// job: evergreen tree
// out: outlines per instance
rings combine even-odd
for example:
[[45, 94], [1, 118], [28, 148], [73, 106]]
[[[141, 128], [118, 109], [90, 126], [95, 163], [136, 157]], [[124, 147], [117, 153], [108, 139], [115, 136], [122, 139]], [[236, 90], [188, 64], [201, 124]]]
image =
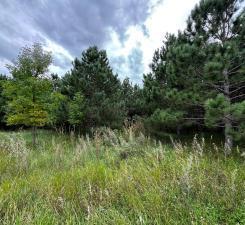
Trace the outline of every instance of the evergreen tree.
[[[184, 34], [179, 33], [177, 37], [173, 35], [167, 35], [163, 47], [155, 52], [151, 66], [152, 72], [144, 76], [144, 95], [149, 108], [148, 112], [150, 116], [146, 121], [151, 130], [155, 130], [154, 133], [158, 131], [171, 131], [176, 130], [178, 134], [182, 128], [197, 124], [198, 125], [203, 123], [203, 111], [201, 95], [199, 87], [193, 80], [189, 73], [189, 71], [185, 70], [187, 63], [178, 57], [179, 47], [189, 42], [187, 38]], [[184, 51], [186, 55], [189, 52]]]
[[244, 35], [245, 26], [244, 19], [245, 13], [238, 0], [202, 0], [198, 6], [193, 10], [189, 18], [186, 33], [192, 42], [186, 48], [193, 49], [192, 58], [196, 57], [202, 60], [202, 64], [191, 65], [193, 71], [201, 83], [206, 86], [206, 91], [210, 93], [209, 99], [206, 101], [205, 106], [206, 113], [205, 117], [207, 125], [214, 126], [224, 127], [225, 135], [225, 148], [228, 153], [233, 145], [233, 137], [241, 137], [241, 132], [244, 133], [241, 129], [244, 125], [244, 116], [242, 116], [244, 109], [245, 88], [244, 65], [245, 60]]
[[129, 120], [133, 120], [135, 117], [140, 116], [144, 116], [145, 114], [145, 104], [144, 100], [143, 91], [138, 85], [132, 85], [132, 84], [129, 79], [130, 78], [125, 78], [122, 83], [122, 88], [121, 86], [122, 92], [122, 100], [124, 101], [126, 113]]
[[[124, 105], [120, 95], [121, 89], [120, 82], [116, 75], [114, 75], [111, 68], [105, 51], [100, 50], [96, 47], [91, 47], [82, 53], [81, 59], [74, 59], [72, 71], [66, 74], [62, 81], [62, 93], [70, 99], [71, 103], [69, 108], [70, 112], [69, 111], [70, 118], [69, 120], [71, 124], [76, 125], [80, 124], [80, 127], [88, 128], [101, 126], [120, 127], [123, 122], [124, 116]], [[84, 112], [82, 113], [76, 110], [83, 108]]]
[[66, 129], [69, 123], [68, 121], [69, 119], [68, 111], [69, 103], [67, 96], [66, 96], [61, 93], [62, 91], [62, 79], [56, 74], [51, 74], [52, 92], [51, 97], [50, 95], [49, 111], [50, 123], [51, 127], [57, 129], [63, 133]]
[[204, 120], [207, 126], [224, 128], [225, 138], [225, 148], [228, 153], [232, 147], [233, 138], [241, 139], [244, 134], [244, 95], [245, 88], [244, 84], [245, 80], [244, 73], [244, 11], [240, 6], [237, 0], [203, 0], [195, 8], [192, 12], [187, 23], [187, 28], [182, 34], [181, 32], [175, 37], [172, 35], [168, 36], [163, 48], [157, 51], [154, 56], [152, 66], [152, 73], [144, 77], [144, 87], [146, 95], [156, 111], [152, 114], [151, 123], [159, 126], [160, 122], [164, 127], [178, 127], [178, 124], [203, 124]]
[[70, 123], [71, 124], [76, 125], [80, 125], [82, 121], [83, 123], [84, 117], [84, 99], [82, 95], [78, 92], [77, 92], [73, 98], [69, 103], [69, 111], [68, 120]]

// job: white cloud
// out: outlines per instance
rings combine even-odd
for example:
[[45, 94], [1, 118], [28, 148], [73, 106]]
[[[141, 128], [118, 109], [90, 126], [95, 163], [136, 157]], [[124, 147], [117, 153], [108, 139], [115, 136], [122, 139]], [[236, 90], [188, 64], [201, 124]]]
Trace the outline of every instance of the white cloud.
[[74, 59], [74, 56], [71, 55], [70, 52], [60, 45], [52, 41], [47, 38], [45, 38], [46, 45], [44, 46], [44, 50], [49, 51], [52, 53], [53, 59], [53, 63], [49, 68], [50, 72], [58, 74], [59, 76], [63, 76], [71, 67], [72, 64], [71, 64]]
[[50, 51], [55, 54], [63, 55], [63, 56], [72, 61], [73, 60], [73, 56], [69, 53], [69, 51], [64, 48], [60, 45], [59, 45], [52, 41], [47, 38], [46, 39], [46, 46], [44, 48], [45, 50]]
[[[163, 41], [166, 33], [177, 33], [178, 30], [183, 30], [186, 25], [186, 21], [191, 11], [194, 7], [200, 0], [165, 0], [161, 1], [153, 0], [152, 2], [153, 7], [151, 9], [150, 15], [144, 23], [144, 25], [147, 30], [148, 35], [144, 35], [143, 29], [138, 25], [134, 26], [130, 26], [127, 30], [126, 35], [128, 36], [127, 40], [122, 43], [120, 42], [119, 38], [115, 32], [111, 31], [111, 35], [112, 41], [105, 46], [108, 52], [109, 57], [112, 58], [122, 56], [126, 58], [130, 53], [136, 46], [140, 46], [143, 53], [143, 62], [144, 68], [141, 69], [146, 74], [149, 70], [149, 65], [151, 62], [154, 52], [157, 48], [161, 47]], [[114, 65], [116, 71], [120, 71], [120, 73], [125, 73], [121, 76], [130, 76], [130, 71], [127, 63], [120, 65]], [[122, 67], [124, 68], [118, 68], [118, 66]]]
[[8, 69], [6, 67], [7, 64], [11, 64], [11, 62], [10, 61], [6, 59], [1, 59], [0, 57], [0, 74], [7, 74], [8, 73]]

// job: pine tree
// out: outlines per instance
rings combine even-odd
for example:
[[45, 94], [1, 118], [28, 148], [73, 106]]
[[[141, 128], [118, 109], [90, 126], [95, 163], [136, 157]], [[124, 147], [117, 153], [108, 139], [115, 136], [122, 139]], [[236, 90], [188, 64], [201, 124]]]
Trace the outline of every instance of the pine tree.
[[233, 112], [240, 111], [244, 111], [245, 85], [244, 69], [245, 55], [244, 34], [245, 26], [244, 19], [245, 13], [239, 4], [239, 0], [202, 0], [198, 6], [193, 10], [189, 18], [186, 33], [192, 42], [186, 48], [193, 49], [192, 58], [196, 57], [204, 61], [201, 63], [191, 66], [195, 74], [206, 88], [210, 95], [209, 99], [205, 102], [206, 119], [207, 125], [214, 126], [224, 127], [225, 135], [225, 150], [229, 153], [233, 145], [233, 137], [236, 136], [237, 131], [241, 132], [241, 127], [244, 127], [244, 116]]
[[49, 105], [48, 103], [49, 113], [49, 125], [53, 128], [60, 131], [60, 132], [64, 132], [66, 130], [68, 123], [68, 108], [69, 102], [67, 96], [66, 96], [61, 93], [62, 89], [62, 79], [56, 74], [51, 74], [51, 78], [50, 80], [52, 84], [52, 92], [49, 99]]
[[180, 32], [177, 36], [171, 35], [167, 35], [163, 47], [155, 52], [151, 66], [152, 72], [144, 76], [144, 90], [147, 103], [149, 106], [148, 112], [150, 116], [147, 122], [148, 126], [153, 130], [156, 129], [160, 131], [171, 131], [175, 130], [179, 134], [181, 128], [185, 128], [190, 126], [202, 124], [203, 117], [202, 96], [200, 92], [199, 85], [193, 81], [193, 77], [190, 76], [189, 71], [185, 69], [192, 61], [187, 61], [183, 60], [182, 51], [185, 55], [189, 54], [186, 50], [182, 50], [180, 47], [188, 43], [188, 38]]
[[143, 94], [143, 90], [137, 84], [133, 85], [130, 81], [129, 78], [125, 78], [122, 83], [121, 87], [122, 91], [122, 100], [124, 101], [127, 118], [131, 121], [138, 116], [143, 116], [145, 113], [145, 104]]
[[[109, 63], [106, 52], [95, 47], [91, 47], [82, 53], [81, 59], [75, 58], [71, 72], [67, 73], [62, 80], [62, 93], [67, 96], [71, 102], [69, 115], [70, 114], [74, 119], [75, 113], [78, 117], [74, 120], [70, 118], [70, 123], [82, 126], [83, 128], [87, 128], [103, 126], [120, 127], [123, 122], [124, 114], [124, 105], [121, 100], [120, 91], [120, 82], [116, 75], [114, 75], [110, 66]], [[84, 111], [82, 114], [74, 112], [79, 108], [78, 104], [81, 105]], [[77, 100], [81, 100], [80, 104]]]
[[187, 22], [187, 28], [182, 34], [180, 31], [176, 37], [172, 35], [168, 36], [166, 41], [163, 47], [155, 53], [151, 67], [152, 72], [144, 77], [144, 85], [145, 95], [152, 107], [151, 116], [148, 120], [153, 124], [167, 128], [170, 126], [178, 128], [178, 124], [185, 125], [191, 124], [204, 125], [204, 120], [206, 125], [212, 128], [224, 128], [225, 138], [225, 148], [228, 154], [232, 148], [233, 138], [240, 139], [244, 137], [244, 101], [245, 95], [244, 58], [245, 54], [244, 47], [245, 20], [244, 11], [238, 0], [203, 0], [195, 8], [192, 12]]

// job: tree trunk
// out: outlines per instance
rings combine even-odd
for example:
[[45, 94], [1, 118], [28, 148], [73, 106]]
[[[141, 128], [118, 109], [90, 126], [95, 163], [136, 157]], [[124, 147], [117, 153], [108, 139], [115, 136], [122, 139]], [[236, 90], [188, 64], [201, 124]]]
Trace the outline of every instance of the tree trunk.
[[[231, 134], [230, 134], [233, 127], [232, 122], [232, 117], [228, 109], [228, 112], [224, 115], [225, 133], [225, 152], [226, 154], [230, 154], [233, 146], [233, 138]], [[230, 86], [229, 77], [227, 69], [224, 69], [223, 73], [224, 79], [224, 90], [227, 101], [231, 104], [230, 93]]]
[[[37, 142], [36, 138], [37, 136], [37, 130], [36, 126], [33, 126], [32, 129], [32, 136], [33, 136], [32, 140], [33, 148], [36, 148]], [[35, 92], [35, 85], [33, 85], [32, 88], [32, 96], [33, 108], [33, 112], [35, 112], [35, 108], [34, 106], [36, 101]]]
[[176, 131], [178, 136], [180, 136], [181, 125], [177, 125], [177, 127]]
[[37, 144], [37, 139], [36, 141], [37, 137], [37, 130], [36, 126], [33, 126], [32, 129], [32, 138], [33, 136], [32, 141], [34, 149], [35, 148]]
[[232, 131], [232, 124], [230, 120], [231, 119], [226, 119], [225, 117], [225, 152], [226, 154], [230, 154], [231, 152], [231, 150], [233, 146], [233, 138], [231, 134], [230, 133], [231, 129]]

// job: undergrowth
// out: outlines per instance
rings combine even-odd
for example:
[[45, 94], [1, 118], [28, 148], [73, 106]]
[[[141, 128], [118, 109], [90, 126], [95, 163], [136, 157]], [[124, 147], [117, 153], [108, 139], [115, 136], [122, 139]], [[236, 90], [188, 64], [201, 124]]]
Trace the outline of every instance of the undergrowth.
[[205, 146], [205, 140], [193, 139], [192, 145], [186, 145], [173, 141], [171, 145], [165, 145], [136, 132], [131, 127], [121, 132], [114, 132], [108, 129], [95, 130], [93, 138], [87, 137], [77, 137], [73, 135], [56, 134], [48, 131], [41, 131], [38, 147], [34, 150], [31, 146], [31, 136], [30, 132], [0, 133], [0, 224], [133, 224], [198, 224], [245, 224], [245, 166], [243, 157], [237, 148], [235, 155], [225, 156], [221, 147], [216, 146], [210, 147]]

